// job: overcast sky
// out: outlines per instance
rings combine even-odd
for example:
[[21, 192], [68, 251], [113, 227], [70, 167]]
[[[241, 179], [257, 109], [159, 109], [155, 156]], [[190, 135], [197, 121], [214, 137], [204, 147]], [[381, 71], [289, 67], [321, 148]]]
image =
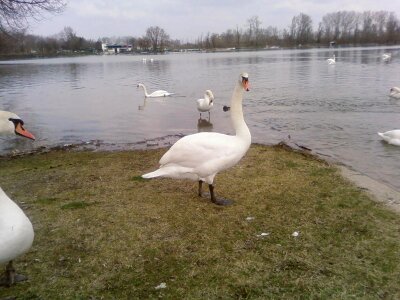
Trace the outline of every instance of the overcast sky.
[[158, 26], [164, 29], [171, 38], [183, 41], [193, 41], [202, 34], [213, 33], [221, 33], [229, 29], [238, 28], [245, 28], [247, 20], [254, 15], [258, 16], [262, 23], [261, 27], [276, 26], [280, 29], [286, 28], [290, 25], [292, 17], [302, 13], [308, 14], [312, 19], [315, 27], [321, 20], [323, 15], [342, 10], [367, 11], [365, 10], [377, 11], [382, 10], [400, 13], [400, 0], [259, 0], [113, 0], [69, 0], [65, 11], [58, 15], [48, 16], [39, 22], [31, 22], [30, 32], [38, 35], [47, 36], [59, 33], [66, 26], [71, 26], [78, 36], [93, 39], [116, 36], [143, 36], [147, 28], [151, 26]]

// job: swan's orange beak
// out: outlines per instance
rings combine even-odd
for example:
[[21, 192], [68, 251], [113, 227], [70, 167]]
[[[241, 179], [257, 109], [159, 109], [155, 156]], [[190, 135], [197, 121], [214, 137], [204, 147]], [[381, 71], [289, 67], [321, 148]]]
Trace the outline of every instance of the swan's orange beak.
[[248, 79], [243, 79], [242, 81], [243, 87], [245, 90], [245, 91], [249, 91], [249, 83]]
[[18, 123], [15, 128], [15, 131], [17, 135], [21, 135], [22, 136], [30, 139], [35, 140], [35, 138], [33, 134], [26, 130], [24, 128], [21, 123]]

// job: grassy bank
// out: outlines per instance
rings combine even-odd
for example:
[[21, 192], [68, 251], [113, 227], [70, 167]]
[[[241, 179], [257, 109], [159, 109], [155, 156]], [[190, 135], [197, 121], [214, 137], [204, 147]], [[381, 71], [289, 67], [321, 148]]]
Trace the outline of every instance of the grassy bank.
[[[156, 150], [106, 153], [78, 152], [56, 152], [13, 159], [0, 159], [0, 184], [7, 194], [22, 206], [34, 224], [36, 237], [31, 251], [15, 261], [19, 272], [29, 276], [30, 281], [8, 288], [0, 288], [0, 298], [14, 296], [19, 299], [142, 299], [162, 297], [168, 299], [270, 299], [293, 298], [299, 299], [400, 298], [400, 217], [371, 200], [361, 191], [343, 179], [335, 168], [313, 158], [278, 147], [268, 147], [253, 145], [244, 159], [235, 167], [218, 175], [216, 179], [216, 194], [234, 200], [235, 204], [228, 207], [216, 207], [208, 199], [196, 197], [197, 183], [164, 179], [145, 181], [138, 176], [155, 168], [165, 149]], [[164, 282], [167, 288], [155, 288]], [[296, 231], [300, 234], [296, 237], [291, 235]]]

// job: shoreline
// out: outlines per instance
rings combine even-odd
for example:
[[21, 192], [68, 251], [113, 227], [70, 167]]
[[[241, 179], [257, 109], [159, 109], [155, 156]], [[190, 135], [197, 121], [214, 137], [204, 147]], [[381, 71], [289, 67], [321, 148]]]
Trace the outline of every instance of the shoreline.
[[[312, 156], [319, 160], [335, 166], [339, 169], [341, 175], [359, 188], [364, 191], [376, 201], [383, 204], [392, 210], [400, 214], [400, 192], [393, 187], [385, 183], [372, 178], [362, 172], [355, 170], [351, 167], [333, 159], [328, 156], [318, 153], [307, 147], [292, 141], [282, 141], [276, 144], [270, 145], [259, 143], [252, 143], [252, 145], [259, 145], [267, 147], [282, 147], [292, 151]], [[185, 135], [176, 133], [175, 135], [169, 135], [132, 143], [121, 144], [113, 143], [105, 143], [98, 140], [94, 140], [72, 144], [66, 144], [49, 147], [43, 146], [29, 151], [19, 152], [15, 152], [7, 154], [1, 154], [0, 159], [13, 159], [33, 155], [38, 155], [55, 151], [78, 151], [101, 152], [137, 151], [167, 148], [173, 145], [179, 139]]]
[[[262, 144], [258, 143], [251, 143], [254, 145], [259, 145], [267, 147], [282, 147], [292, 151], [312, 156], [317, 159], [335, 166], [339, 169], [341, 175], [351, 182], [361, 190], [365, 191], [371, 198], [377, 202], [382, 203], [390, 209], [400, 214], [400, 191], [387, 184], [374, 179], [363, 173], [355, 170], [351, 167], [322, 154], [316, 153], [311, 149], [305, 146], [289, 141], [282, 141], [273, 145]], [[8, 154], [0, 155], [0, 159], [13, 159], [26, 156], [34, 155], [38, 155], [55, 151], [78, 151], [101, 152], [136, 151], [158, 149], [170, 147], [179, 139], [185, 135], [177, 134], [175, 135], [169, 135], [132, 143], [121, 144], [113, 143], [106, 143], [96, 140], [71, 144], [66, 144], [49, 147], [44, 146], [25, 152], [15, 152]]]

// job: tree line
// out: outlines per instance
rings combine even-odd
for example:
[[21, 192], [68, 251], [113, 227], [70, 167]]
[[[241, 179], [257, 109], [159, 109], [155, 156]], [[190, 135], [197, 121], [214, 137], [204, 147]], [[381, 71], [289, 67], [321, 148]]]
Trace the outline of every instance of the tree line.
[[332, 43], [340, 45], [400, 44], [400, 22], [394, 12], [380, 11], [368, 11], [362, 12], [344, 11], [325, 14], [317, 26], [315, 28], [312, 19], [309, 15], [302, 13], [293, 17], [290, 25], [286, 28], [282, 29], [272, 26], [263, 27], [260, 19], [257, 15], [249, 18], [244, 26], [226, 30], [222, 33], [208, 33], [199, 37], [192, 43], [171, 39], [164, 29], [157, 26], [149, 27], [143, 36], [139, 37], [128, 36], [124, 37], [105, 37], [93, 40], [78, 36], [76, 32], [70, 27], [66, 27], [60, 33], [47, 37], [28, 34], [26, 29], [15, 28], [11, 31], [0, 30], [0, 54], [15, 54], [48, 56], [57, 54], [78, 53], [92, 53], [101, 52], [101, 43], [112, 43], [129, 44], [136, 51], [162, 52], [166, 50], [180, 50], [189, 48], [210, 50], [220, 48], [264, 48], [273, 46], [282, 47], [314, 47], [327, 46]]

